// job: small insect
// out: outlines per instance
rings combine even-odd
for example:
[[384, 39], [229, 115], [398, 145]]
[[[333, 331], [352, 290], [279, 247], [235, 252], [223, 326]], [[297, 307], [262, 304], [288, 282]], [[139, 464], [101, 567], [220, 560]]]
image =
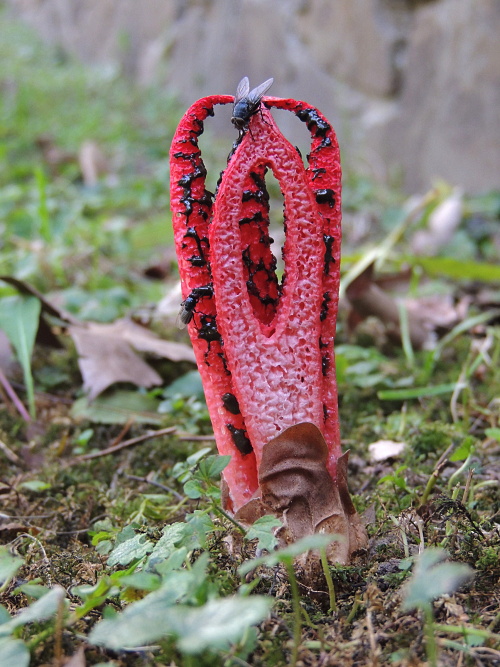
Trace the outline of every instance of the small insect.
[[255, 114], [259, 110], [262, 97], [269, 89], [273, 83], [274, 79], [270, 78], [252, 90], [250, 92], [249, 77], [243, 77], [243, 79], [239, 82], [234, 99], [233, 112], [231, 121], [236, 128], [242, 133], [246, 128], [250, 120], [251, 116]]
[[211, 284], [201, 286], [193, 289], [187, 298], [182, 302], [180, 311], [178, 317], [178, 325], [180, 329], [183, 329], [191, 320], [199, 300], [204, 297], [211, 297], [213, 294], [213, 288]]

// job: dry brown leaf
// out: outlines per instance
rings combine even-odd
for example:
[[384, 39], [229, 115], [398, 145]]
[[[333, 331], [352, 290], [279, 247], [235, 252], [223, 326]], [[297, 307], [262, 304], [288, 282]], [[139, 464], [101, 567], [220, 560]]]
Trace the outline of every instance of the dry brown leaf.
[[[374, 280], [372, 264], [347, 287], [346, 295], [358, 318], [362, 319], [372, 316], [379, 318], [386, 326], [388, 334], [393, 334], [400, 338], [400, 315], [397, 301], [380, 287]], [[428, 341], [430, 333], [418, 316], [408, 311], [408, 321], [409, 333], [412, 344], [415, 349], [421, 349]]]
[[127, 382], [143, 387], [147, 387], [162, 384], [162, 378], [135, 351], [143, 352], [176, 362], [183, 361], [195, 362], [193, 349], [185, 344], [164, 340], [146, 328], [126, 318], [120, 319], [110, 324], [104, 324], [92, 322], [82, 322], [67, 312], [51, 303], [37, 290], [27, 283], [12, 277], [1, 275], [0, 279], [14, 286], [20, 293], [34, 296], [39, 299], [42, 307], [37, 338], [37, 342], [60, 347], [59, 340], [53, 332], [49, 322], [43, 318], [46, 314], [56, 318], [65, 325], [69, 325], [67, 331], [74, 341], [79, 355], [79, 365], [84, 381], [84, 389], [91, 400], [111, 385], [118, 382]]
[[183, 344], [163, 340], [147, 329], [127, 319], [121, 319], [111, 324], [103, 324], [91, 322], [70, 326], [68, 331], [75, 343], [79, 356], [79, 365], [84, 381], [84, 389], [88, 394], [90, 401], [111, 385], [118, 382], [127, 382], [143, 387], [148, 387], [161, 384], [163, 379], [133, 350], [145, 352], [174, 361], [186, 361], [195, 362], [194, 354], [191, 348]]
[[[283, 521], [284, 529], [278, 534], [283, 545], [315, 533], [339, 534], [343, 540], [332, 543], [326, 552], [330, 562], [347, 563], [352, 553], [366, 545], [366, 533], [352, 503], [347, 486], [347, 452], [338, 461], [337, 485], [332, 479], [326, 468], [328, 449], [323, 436], [317, 427], [310, 423], [300, 423], [289, 428], [265, 445], [259, 470], [260, 496], [253, 499], [238, 511], [236, 518], [245, 523], [251, 523], [264, 514], [273, 514]], [[301, 565], [309, 571], [317, 556], [307, 555]]]

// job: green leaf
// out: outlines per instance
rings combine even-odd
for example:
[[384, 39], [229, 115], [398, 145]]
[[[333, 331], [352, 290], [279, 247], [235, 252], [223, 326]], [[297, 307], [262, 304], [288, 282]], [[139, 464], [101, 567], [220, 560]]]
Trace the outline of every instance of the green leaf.
[[111, 619], [106, 619], [97, 624], [90, 634], [88, 641], [114, 650], [118, 650], [150, 644], [168, 636], [178, 636], [178, 647], [183, 653], [195, 654], [206, 650], [224, 648], [242, 638], [246, 630], [253, 624], [262, 621], [266, 616], [272, 604], [272, 599], [255, 596], [247, 598], [235, 597], [213, 600], [201, 607], [195, 608], [183, 605], [175, 606], [175, 602], [183, 592], [172, 587], [167, 590], [160, 589], [126, 608], [124, 612]]
[[29, 667], [30, 661], [30, 653], [26, 645], [21, 640], [8, 638], [2, 638], [0, 641], [0, 665], [20, 667]]
[[455, 462], [465, 460], [473, 452], [474, 448], [474, 439], [469, 436], [464, 439], [462, 444], [457, 448], [449, 458], [450, 462]]
[[223, 470], [226, 468], [230, 461], [231, 457], [230, 455], [220, 456], [222, 455], [211, 455], [199, 462], [199, 471], [202, 476], [208, 480], [218, 479]]
[[0, 636], [4, 636], [10, 633], [17, 628], [32, 622], [38, 622], [46, 620], [55, 615], [61, 602], [65, 597], [65, 590], [60, 586], [56, 586], [45, 595], [28, 607], [25, 608], [8, 622], [0, 626]]
[[[199, 510], [195, 510], [195, 512], [186, 516], [185, 520], [192, 532], [190, 536], [190, 545], [192, 549], [197, 548], [206, 548], [207, 544], [207, 535], [217, 529], [210, 517], [206, 512]], [[186, 539], [183, 543], [187, 544]]]
[[419, 398], [436, 396], [448, 393], [452, 393], [458, 386], [465, 387], [464, 383], [450, 383], [433, 386], [409, 388], [407, 389], [382, 390], [376, 393], [379, 400], [406, 400]]
[[250, 540], [254, 539], [258, 539], [257, 550], [265, 550], [269, 552], [273, 551], [278, 544], [278, 540], [275, 535], [275, 529], [279, 528], [283, 523], [273, 515], [266, 515], [256, 520], [246, 533], [246, 538]]
[[27, 391], [30, 414], [34, 419], [36, 415], [33, 379], [31, 368], [31, 360], [36, 334], [38, 330], [41, 307], [40, 301], [36, 297], [30, 296], [19, 296], [15, 295], [0, 299], [0, 327], [5, 333], [15, 349], [22, 368]]
[[203, 487], [200, 481], [196, 479], [190, 479], [184, 484], [183, 488], [184, 492], [188, 498], [194, 499], [198, 499], [202, 497], [204, 492]]
[[156, 590], [160, 587], [161, 583], [160, 577], [152, 573], [141, 571], [120, 578], [120, 582], [126, 586], [139, 590], [151, 591]]
[[10, 553], [6, 547], [0, 545], [0, 590], [8, 585], [16, 573], [24, 563], [23, 559]]
[[262, 596], [255, 596], [244, 598], [234, 596], [226, 598], [211, 600], [204, 606], [197, 608], [192, 608], [185, 606], [174, 607], [169, 614], [170, 632], [178, 637], [178, 647], [181, 652], [189, 654], [198, 654], [208, 650], [226, 649], [231, 644], [240, 641], [249, 627], [264, 620], [271, 608], [273, 600]]
[[47, 594], [51, 590], [45, 586], [38, 583], [28, 582], [23, 584], [15, 589], [14, 594], [22, 593], [31, 598], [37, 600]]
[[485, 435], [489, 438], [495, 439], [496, 440], [500, 442], [500, 428], [489, 428], [485, 430]]
[[204, 393], [200, 373], [196, 370], [186, 373], [175, 380], [163, 390], [162, 395], [166, 398], [173, 398], [179, 395], [189, 397], [194, 396], [199, 399], [204, 399]]
[[180, 601], [188, 599], [204, 582], [206, 578], [206, 567], [208, 558], [200, 557], [191, 570], [180, 570], [167, 573], [164, 582], [160, 588], [139, 601], [131, 604], [121, 613], [111, 618], [107, 618], [98, 623], [89, 635], [89, 641], [97, 645], [101, 645], [114, 650], [137, 647], [155, 642], [173, 633], [170, 621], [173, 606]]
[[24, 488], [31, 491], [37, 492], [41, 492], [51, 488], [51, 486], [49, 483], [38, 480], [29, 480], [19, 484], [19, 488]]
[[414, 572], [406, 587], [402, 609], [406, 611], [417, 608], [421, 609], [431, 604], [433, 600], [445, 594], [451, 593], [472, 577], [474, 572], [468, 565], [460, 563], [442, 562], [448, 555], [443, 549], [435, 548], [430, 548], [424, 550], [417, 560]]
[[162, 421], [156, 412], [158, 403], [155, 399], [137, 391], [116, 390], [111, 393], [95, 398], [90, 404], [86, 396], [75, 401], [71, 409], [71, 416], [76, 419], [86, 419], [94, 423], [109, 424], [123, 424], [132, 419], [137, 423], [152, 424], [160, 425]]
[[441, 276], [451, 278], [455, 280], [476, 280], [482, 282], [496, 282], [500, 281], [500, 266], [497, 264], [491, 264], [468, 261], [446, 257], [440, 257], [406, 256], [400, 259], [401, 264], [405, 264], [413, 266], [420, 266], [429, 276]]
[[127, 565], [135, 560], [140, 560], [154, 549], [154, 544], [147, 539], [146, 535], [142, 534], [135, 534], [132, 538], [115, 546], [115, 547], [108, 558], [107, 564], [111, 567], [117, 565]]
[[193, 530], [186, 523], [176, 522], [165, 527], [162, 532], [163, 534], [155, 545], [148, 559], [147, 568], [154, 568], [160, 562], [168, 558], [172, 555], [176, 548], [188, 542]]

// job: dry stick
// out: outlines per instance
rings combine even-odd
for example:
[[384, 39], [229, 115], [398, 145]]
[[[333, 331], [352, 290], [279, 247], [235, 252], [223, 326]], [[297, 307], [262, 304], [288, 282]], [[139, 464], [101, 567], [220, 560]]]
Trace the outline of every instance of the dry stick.
[[135, 421], [133, 417], [130, 417], [127, 421], [118, 435], [112, 442], [110, 446], [111, 447], [115, 447], [120, 443], [121, 443], [123, 439], [130, 429], [134, 423]]
[[462, 498], [462, 503], [465, 507], [466, 506], [470, 488], [472, 480], [475, 470], [476, 469], [473, 468], [469, 469], [467, 478]]
[[213, 434], [209, 435], [198, 435], [180, 434], [179, 432], [178, 436], [178, 440], [185, 441], [215, 441], [215, 437]]
[[136, 475], [125, 474], [125, 477], [128, 479], [145, 483], [152, 485], [171, 494], [179, 500], [183, 500], [184, 496], [173, 489], [167, 486], [153, 480], [150, 480], [145, 477], [136, 476]]
[[5, 455], [8, 460], [13, 463], [17, 465], [21, 465], [22, 461], [4, 442], [0, 440], [0, 451], [2, 451]]
[[64, 625], [65, 598], [61, 597], [58, 604], [55, 620], [54, 637], [54, 660], [56, 667], [63, 667], [64, 661], [62, 646], [62, 637]]
[[378, 654], [377, 645], [372, 619], [371, 610], [368, 606], [366, 614], [366, 622], [368, 633], [370, 648], [372, 656], [372, 663], [373, 667], [377, 667], [375, 666], [378, 665]]
[[22, 417], [26, 422], [31, 422], [32, 418], [26, 409], [24, 405], [15, 392], [7, 378], [0, 368], [0, 382], [8, 396]]
[[119, 444], [97, 452], [84, 455], [76, 458], [74, 462], [78, 463], [78, 462], [90, 460], [104, 456], [110, 455], [125, 448], [138, 444], [147, 440], [176, 432], [176, 427], [169, 427], [155, 431], [150, 431], [140, 436], [124, 441]]

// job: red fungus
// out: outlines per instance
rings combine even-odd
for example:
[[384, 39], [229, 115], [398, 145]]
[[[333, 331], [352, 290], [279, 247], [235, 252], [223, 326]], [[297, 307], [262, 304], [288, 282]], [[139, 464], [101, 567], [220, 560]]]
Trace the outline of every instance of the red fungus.
[[[265, 96], [259, 113], [254, 114], [222, 174], [215, 199], [205, 188], [205, 171], [197, 141], [207, 115], [212, 115], [214, 105], [232, 103], [231, 96], [214, 96], [201, 99], [186, 112], [175, 134], [171, 150], [171, 201], [185, 310], [189, 305], [188, 326], [202, 379], [219, 452], [233, 456], [224, 473], [226, 508], [247, 522], [269, 512], [284, 518], [286, 542], [312, 532], [337, 532], [347, 537], [343, 546], [332, 551], [330, 557], [343, 562], [364, 542], [364, 533], [349, 496], [346, 481], [346, 457], [341, 457], [333, 344], [339, 288], [341, 171], [338, 146], [333, 128], [318, 111], [306, 103]], [[284, 195], [284, 277], [279, 283], [269, 233], [269, 200], [264, 175], [271, 169]], [[306, 123], [312, 137], [307, 170], [297, 150], [284, 138], [274, 121], [268, 107], [290, 110]]]

